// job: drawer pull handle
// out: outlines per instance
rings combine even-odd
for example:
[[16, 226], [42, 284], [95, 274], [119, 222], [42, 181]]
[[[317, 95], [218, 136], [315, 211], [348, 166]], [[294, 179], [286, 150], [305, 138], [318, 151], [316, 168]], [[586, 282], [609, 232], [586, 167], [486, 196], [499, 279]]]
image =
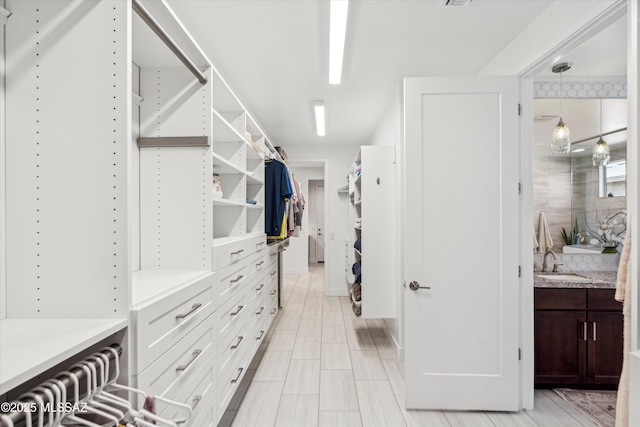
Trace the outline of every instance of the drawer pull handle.
[[278, 271], [272, 271], [270, 275], [273, 276], [278, 273], [276, 272]]
[[176, 372], [183, 371], [187, 369], [198, 357], [202, 352], [202, 350], [198, 349], [197, 349], [193, 351], [192, 355], [192, 359], [185, 365], [178, 366], [176, 369]]
[[192, 400], [192, 410], [196, 408], [202, 399], [203, 396], [201, 395], [196, 395]]
[[243, 252], [244, 252], [244, 249], [242, 249], [229, 253], [233, 256], [234, 255], [238, 255]]
[[232, 383], [236, 383], [239, 379], [242, 373], [244, 368], [240, 367], [242, 368], [238, 368], [238, 373], [236, 377], [237, 378], [232, 379], [231, 382]]
[[277, 255], [277, 252], [273, 252], [275, 253], [271, 253], [270, 256], [272, 256], [272, 257]]
[[271, 312], [272, 315], [276, 313], [277, 309], [275, 308], [273, 308]]
[[279, 247], [278, 250], [279, 254], [280, 253], [285, 251], [285, 248], [281, 247]]
[[260, 242], [255, 245], [258, 247], [266, 244], [265, 243], [265, 242]]
[[183, 319], [189, 316], [194, 313], [197, 309], [201, 307], [203, 305], [200, 303], [195, 303], [194, 305], [193, 303], [191, 310], [188, 312], [184, 314], [176, 315], [175, 318], [178, 319]]
[[232, 349], [236, 349], [239, 345], [243, 339], [243, 336], [239, 336], [237, 339], [236, 343], [231, 346], [230, 348]]
[[263, 330], [261, 330], [260, 333], [261, 334], [257, 337], [255, 338], [258, 340], [260, 340], [263, 336], [265, 331]]
[[230, 281], [230, 284], [234, 284], [238, 282], [242, 279], [243, 279], [243, 275], [238, 275], [236, 278]]
[[596, 322], [592, 322], [593, 326], [593, 340], [595, 343], [596, 339], [596, 332], [597, 324]]
[[258, 263], [256, 263], [256, 267], [258, 267], [264, 264], [264, 260]]
[[264, 308], [265, 307], [260, 307], [260, 308], [256, 313], [256, 315], [259, 315], [263, 312]]
[[586, 341], [588, 340], [588, 334], [587, 330], [588, 330], [587, 322], [582, 322], [583, 324], [583, 340]]
[[236, 311], [231, 313], [231, 316], [234, 316], [240, 313], [244, 307], [245, 306], [238, 306]]
[[260, 284], [260, 286], [256, 288], [256, 291], [259, 291], [263, 289], [264, 285], [265, 284]]
[[276, 291], [274, 288], [270, 293], [271, 296], [275, 295]]

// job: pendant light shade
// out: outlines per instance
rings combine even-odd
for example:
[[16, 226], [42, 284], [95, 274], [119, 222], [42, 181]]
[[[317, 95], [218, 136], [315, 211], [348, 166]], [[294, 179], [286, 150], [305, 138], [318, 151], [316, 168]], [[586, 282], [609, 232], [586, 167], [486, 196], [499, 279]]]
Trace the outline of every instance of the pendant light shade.
[[610, 159], [610, 150], [608, 145], [602, 137], [602, 99], [600, 99], [600, 137], [593, 149], [592, 156], [593, 162], [593, 166], [599, 167], [600, 166], [606, 166]]
[[561, 117], [558, 123], [554, 129], [552, 135], [551, 144], [552, 154], [565, 154], [569, 153], [570, 149], [570, 132], [568, 127], [566, 127]]
[[562, 73], [572, 67], [569, 63], [558, 63], [551, 68], [554, 73], [560, 73], [560, 118], [556, 126], [553, 131], [551, 141], [551, 150], [554, 155], [566, 154], [569, 153], [571, 144], [569, 128], [564, 123], [562, 117], [562, 104], [563, 94]]
[[610, 159], [610, 151], [608, 145], [603, 139], [601, 135], [593, 150], [593, 166], [606, 166]]

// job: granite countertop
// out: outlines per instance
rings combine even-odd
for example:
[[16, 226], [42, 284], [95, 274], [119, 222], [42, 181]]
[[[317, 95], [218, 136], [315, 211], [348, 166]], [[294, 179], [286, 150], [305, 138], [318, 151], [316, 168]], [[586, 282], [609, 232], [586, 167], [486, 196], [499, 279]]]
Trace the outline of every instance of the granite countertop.
[[[617, 272], [613, 271], [580, 271], [576, 272], [568, 272], [548, 273], [534, 272], [534, 287], [541, 288], [586, 288], [615, 289]], [[591, 280], [580, 279], [572, 280], [568, 278], [560, 280], [540, 277], [540, 275], [558, 276], [565, 275], [571, 275], [574, 274]]]

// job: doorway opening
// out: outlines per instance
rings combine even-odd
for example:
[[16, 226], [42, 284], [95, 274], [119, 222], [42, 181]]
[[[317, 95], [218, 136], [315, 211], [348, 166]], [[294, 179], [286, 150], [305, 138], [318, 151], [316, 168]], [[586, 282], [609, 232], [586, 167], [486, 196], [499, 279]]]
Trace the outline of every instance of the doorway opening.
[[314, 266], [318, 264], [324, 264], [325, 259], [324, 252], [325, 245], [324, 240], [324, 232], [325, 228], [324, 221], [324, 180], [309, 180], [309, 229], [310, 231], [308, 240], [309, 250], [308, 262], [310, 266]]

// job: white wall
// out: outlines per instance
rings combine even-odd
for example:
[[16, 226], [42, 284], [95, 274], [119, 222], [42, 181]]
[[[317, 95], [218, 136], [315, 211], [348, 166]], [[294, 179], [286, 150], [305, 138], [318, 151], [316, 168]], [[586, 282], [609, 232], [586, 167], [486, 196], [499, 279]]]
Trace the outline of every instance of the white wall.
[[318, 190], [318, 186], [324, 185], [324, 180], [311, 180], [308, 185], [309, 190], [308, 195], [308, 199], [310, 200], [309, 207], [309, 213], [308, 217], [309, 221], [308, 247], [309, 263], [316, 263], [320, 260], [324, 260], [324, 254], [321, 255], [318, 246], [318, 241], [317, 234], [318, 228], [323, 229], [325, 224], [318, 224], [318, 214], [320, 209], [324, 209], [324, 206], [318, 203], [319, 197]]
[[309, 248], [308, 243], [309, 239], [311, 212], [314, 201], [310, 199], [309, 180], [319, 180], [324, 179], [324, 167], [301, 167], [296, 165], [289, 160], [289, 166], [295, 178], [300, 182], [301, 190], [305, 195], [307, 203], [303, 212], [302, 223], [302, 228], [300, 236], [289, 238], [290, 244], [284, 254], [284, 258], [283, 265], [285, 274], [304, 274], [309, 272], [308, 266], [309, 262]]
[[[6, 108], [5, 101], [5, 83], [4, 78], [5, 74], [5, 35], [4, 26], [0, 23], [0, 55], [0, 75], [3, 79], [0, 83], [0, 104], [2, 113], [0, 113], [0, 320], [6, 318], [6, 256], [6, 251], [5, 208], [6, 204], [5, 193], [5, 115]], [[4, 0], [0, 2], [1, 7], [5, 5]]]
[[348, 296], [344, 267], [344, 243], [347, 236], [348, 216], [348, 208], [347, 199], [338, 195], [337, 189], [345, 184], [350, 166], [360, 146], [344, 144], [346, 145], [289, 145], [284, 147], [288, 155], [289, 163], [293, 165], [307, 161], [315, 162], [319, 160], [326, 160], [325, 189], [325, 243], [326, 247], [325, 254], [325, 294], [329, 296]]

